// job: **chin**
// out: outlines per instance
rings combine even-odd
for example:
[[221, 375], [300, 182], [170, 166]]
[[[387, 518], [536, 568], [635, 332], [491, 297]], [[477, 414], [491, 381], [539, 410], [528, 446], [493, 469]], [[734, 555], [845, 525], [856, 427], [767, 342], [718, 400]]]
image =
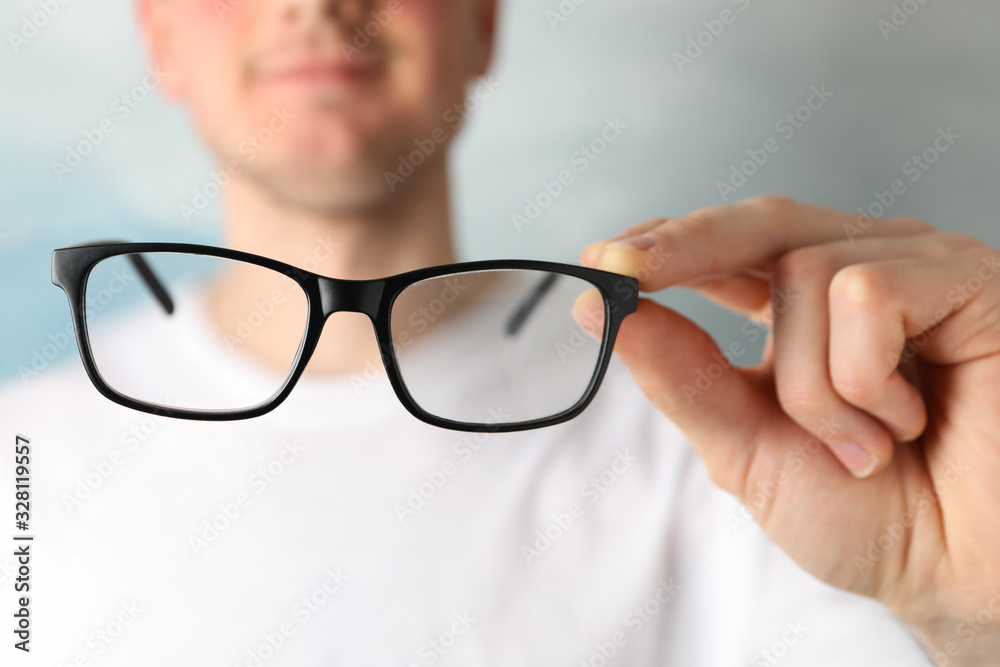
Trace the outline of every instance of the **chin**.
[[391, 196], [378, 170], [367, 164], [346, 164], [339, 162], [322, 164], [260, 165], [262, 169], [249, 170], [252, 178], [282, 204], [306, 210], [325, 216], [335, 216], [365, 214], [386, 204]]
[[349, 119], [337, 118], [305, 122], [290, 128], [285, 136], [276, 137], [275, 148], [290, 163], [305, 169], [316, 169], [327, 174], [337, 171], [349, 173], [373, 161], [373, 153], [377, 151], [378, 134]]

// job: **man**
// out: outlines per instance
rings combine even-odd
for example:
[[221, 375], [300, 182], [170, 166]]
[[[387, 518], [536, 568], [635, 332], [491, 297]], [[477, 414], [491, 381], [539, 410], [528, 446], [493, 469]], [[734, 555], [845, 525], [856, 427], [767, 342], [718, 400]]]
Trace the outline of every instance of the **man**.
[[[886, 219], [850, 244], [842, 231], [853, 216], [772, 197], [699, 210], [679, 220], [652, 220], [584, 251], [583, 263], [636, 276], [646, 292], [684, 284], [746, 314], [775, 313], [764, 364], [748, 372], [733, 369], [705, 333], [675, 313], [646, 300], [623, 324], [616, 350], [636, 383], [616, 365], [591, 408], [573, 422], [524, 434], [464, 436], [419, 424], [403, 413], [382, 377], [368, 377], [360, 393], [349, 380], [379, 360], [369, 322], [340, 313], [328, 321], [312, 370], [280, 409], [260, 419], [232, 424], [178, 423], [109, 406], [73, 368], [3, 398], [2, 411], [36, 425], [36, 527], [39, 537], [36, 649], [59, 664], [585, 664], [922, 664], [918, 637], [938, 665], [993, 665], [1000, 650], [1000, 522], [994, 515], [1000, 459], [998, 400], [997, 253], [971, 238], [941, 234], [917, 220]], [[237, 165], [225, 194], [227, 239], [230, 246], [346, 278], [373, 278], [454, 260], [449, 224], [447, 162], [443, 146], [401, 182], [390, 175], [417, 140], [438, 136], [471, 80], [488, 71], [496, 6], [488, 0], [202, 2], [197, 0], [141, 0], [142, 24], [170, 96], [190, 106], [199, 131], [224, 165]], [[248, 161], [239, 146], [266, 127], [272, 139]], [[594, 321], [592, 300], [581, 297], [575, 313], [584, 327]], [[381, 29], [362, 46], [355, 29], [375, 19]], [[237, 283], [216, 290], [220, 304], [239, 298]], [[234, 368], [206, 359], [206, 378]], [[771, 291], [796, 297], [781, 308]], [[320, 239], [336, 252], [313, 253]], [[677, 427], [705, 462], [693, 458]]]

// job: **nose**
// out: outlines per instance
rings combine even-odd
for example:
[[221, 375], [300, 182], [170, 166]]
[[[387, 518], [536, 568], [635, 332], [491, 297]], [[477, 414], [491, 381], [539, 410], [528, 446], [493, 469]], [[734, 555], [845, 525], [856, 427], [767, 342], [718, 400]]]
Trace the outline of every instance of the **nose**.
[[307, 23], [311, 20], [322, 19], [335, 21], [345, 26], [353, 25], [360, 21], [368, 10], [371, 0], [279, 0], [282, 6], [281, 14], [286, 21], [302, 21]]

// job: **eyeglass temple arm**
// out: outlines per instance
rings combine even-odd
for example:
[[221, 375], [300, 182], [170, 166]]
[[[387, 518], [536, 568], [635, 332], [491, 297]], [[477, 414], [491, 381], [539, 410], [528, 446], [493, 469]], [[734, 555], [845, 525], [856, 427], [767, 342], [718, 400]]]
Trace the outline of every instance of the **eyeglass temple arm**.
[[535, 309], [542, 298], [555, 282], [560, 275], [556, 273], [550, 273], [541, 279], [531, 292], [529, 292], [518, 307], [507, 320], [506, 329], [506, 333], [508, 337], [514, 336], [519, 331]]
[[[173, 314], [175, 308], [174, 303], [162, 283], [157, 277], [149, 265], [140, 254], [133, 253], [126, 255], [148, 288], [168, 315]], [[71, 247], [79, 247], [97, 245], [113, 245], [127, 243], [120, 240], [107, 240], [109, 241], [91, 242], [76, 245]]]

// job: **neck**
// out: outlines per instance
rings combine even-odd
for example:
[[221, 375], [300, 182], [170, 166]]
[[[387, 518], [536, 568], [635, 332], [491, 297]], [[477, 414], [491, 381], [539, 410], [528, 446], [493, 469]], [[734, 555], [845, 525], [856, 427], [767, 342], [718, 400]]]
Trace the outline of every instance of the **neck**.
[[[376, 207], [337, 215], [324, 215], [287, 205], [247, 179], [234, 179], [226, 193], [226, 238], [228, 247], [272, 258], [329, 277], [348, 279], [379, 278], [423, 267], [454, 262], [446, 162], [429, 167], [419, 180], [398, 187], [394, 197]], [[307, 374], [359, 373], [383, 368], [371, 321], [359, 313], [334, 313], [326, 323], [320, 342], [309, 363]], [[234, 321], [259, 295], [270, 293], [274, 286], [259, 284], [254, 274], [243, 274], [219, 281], [211, 296], [213, 316], [224, 331], [227, 321]], [[244, 351], [284, 373], [291, 359], [274, 351], [289, 349], [288, 341], [301, 337], [299, 317], [285, 317], [269, 322], [267, 335], [255, 336], [243, 346]], [[290, 292], [299, 292], [298, 287], [285, 287]]]
[[324, 215], [291, 207], [245, 179], [234, 180], [227, 193], [226, 241], [229, 247], [270, 257], [326, 276], [347, 279], [379, 278], [413, 269], [454, 261], [446, 164], [442, 161], [429, 167], [420, 182], [408, 183], [398, 189], [397, 196], [368, 209], [337, 215]]

